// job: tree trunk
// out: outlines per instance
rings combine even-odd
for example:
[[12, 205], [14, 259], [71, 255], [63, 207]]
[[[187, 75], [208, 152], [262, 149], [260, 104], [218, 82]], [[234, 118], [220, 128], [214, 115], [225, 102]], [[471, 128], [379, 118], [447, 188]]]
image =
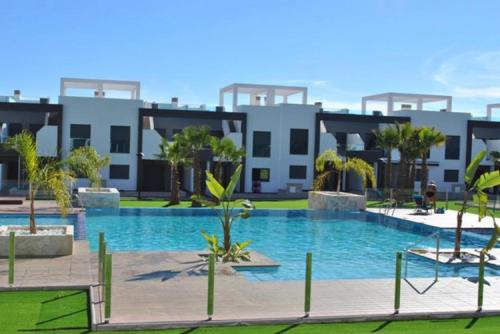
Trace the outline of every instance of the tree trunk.
[[229, 253], [231, 246], [231, 240], [230, 229], [229, 224], [226, 224], [224, 228], [224, 240], [223, 244], [225, 252], [225, 253]]
[[467, 204], [467, 200], [468, 195], [467, 191], [464, 191], [464, 198], [463, 200], [461, 209], [458, 211], [457, 216], [457, 223], [455, 239], [454, 250], [454, 257], [456, 258], [460, 258], [461, 246], [462, 224], [463, 220], [463, 216], [466, 210]]
[[423, 154], [422, 157], [421, 179], [421, 193], [422, 195], [425, 194], [428, 182], [428, 171], [427, 154]]
[[390, 150], [387, 155], [387, 159], [385, 168], [384, 183], [384, 188], [386, 189], [390, 189], [391, 187], [391, 171], [392, 165], [391, 167], [392, 161], [392, 154]]
[[180, 198], [179, 193], [180, 185], [178, 171], [178, 166], [172, 163], [171, 168], [171, 188], [170, 205], [176, 205], [180, 203]]
[[343, 175], [342, 171], [338, 171], [337, 174], [338, 175], [337, 180], [337, 193], [340, 193], [342, 177]]
[[32, 185], [30, 183], [29, 187], [30, 207], [29, 221], [29, 225], [30, 233], [35, 234], [37, 233], [37, 231], [35, 219], [35, 192], [33, 189]]
[[215, 165], [215, 172], [214, 170], [216, 180], [217, 180], [224, 188], [225, 186], [222, 181], [222, 163], [221, 161], [217, 161]]
[[[196, 197], [201, 195], [201, 171], [199, 159], [199, 152], [194, 152], [193, 157], [193, 173], [194, 171], [193, 180], [193, 193]], [[198, 201], [194, 199], [192, 199], [192, 207], [201, 207], [201, 203]]]
[[416, 160], [412, 160], [411, 167], [410, 175], [408, 185], [409, 189], [413, 191], [415, 187], [416, 175]]

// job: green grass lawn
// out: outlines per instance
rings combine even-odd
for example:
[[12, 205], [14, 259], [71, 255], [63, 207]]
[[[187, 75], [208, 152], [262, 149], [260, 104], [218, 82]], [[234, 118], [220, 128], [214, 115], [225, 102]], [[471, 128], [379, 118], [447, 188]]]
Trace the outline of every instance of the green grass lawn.
[[[90, 333], [89, 325], [87, 293], [83, 291], [24, 291], [22, 292], [0, 292], [0, 333], [64, 333], [77, 334]], [[287, 325], [259, 326], [221, 327], [128, 332], [119, 331], [109, 333], [178, 334], [186, 333], [213, 334], [245, 334], [253, 333], [272, 334], [286, 333], [297, 334], [301, 333], [320, 334], [366, 334], [371, 333], [394, 334], [425, 334], [429, 333], [442, 334], [488, 334], [499, 333], [500, 327], [500, 316], [475, 319], [459, 319], [447, 320], [375, 322], [331, 324]]]

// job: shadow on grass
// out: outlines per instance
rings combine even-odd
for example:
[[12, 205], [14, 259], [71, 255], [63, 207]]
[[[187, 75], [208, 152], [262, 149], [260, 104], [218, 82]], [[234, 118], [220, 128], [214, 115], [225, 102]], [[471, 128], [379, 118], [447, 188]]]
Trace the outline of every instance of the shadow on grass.
[[87, 308], [86, 308], [72, 312], [56, 317], [43, 321], [37, 322], [36, 325], [40, 325], [48, 323], [54, 321], [71, 316], [83, 312], [87, 312]]
[[88, 327], [80, 327], [74, 326], [76, 327], [62, 327], [54, 328], [34, 329], [19, 329], [16, 331], [21, 332], [42, 332], [53, 333], [59, 331], [63, 332], [64, 331], [77, 331], [82, 330], [82, 331], [77, 333], [82, 334], [84, 334], [91, 333], [91, 329], [90, 331]]
[[81, 290], [83, 291], [79, 291], [69, 294], [67, 294], [60, 296], [55, 297], [48, 300], [43, 301], [40, 303], [44, 304], [48, 303], [62, 299], [69, 297], [75, 296], [84, 293], [86, 293], [86, 291], [85, 291]]
[[392, 320], [387, 320], [389, 321], [386, 321], [381, 324], [376, 328], [371, 331], [371, 332], [375, 333], [381, 331], [387, 327], [388, 325], [392, 323]]

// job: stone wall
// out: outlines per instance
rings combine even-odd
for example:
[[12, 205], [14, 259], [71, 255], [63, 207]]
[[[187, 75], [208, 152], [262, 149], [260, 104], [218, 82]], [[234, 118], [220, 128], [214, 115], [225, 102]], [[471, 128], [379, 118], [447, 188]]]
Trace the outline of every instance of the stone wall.
[[[73, 251], [73, 226], [69, 225], [46, 225], [38, 227], [38, 230], [57, 229], [65, 228], [65, 234], [56, 234], [52, 235], [48, 234], [22, 234], [16, 235], [15, 242], [15, 256], [18, 257], [32, 258], [41, 257], [51, 257], [72, 255]], [[9, 253], [9, 231], [26, 230], [26, 226], [9, 225], [11, 226], [0, 226], [0, 257], [8, 257]]]
[[86, 208], [119, 208], [120, 200], [120, 195], [119, 191], [115, 188], [85, 188], [81, 187], [83, 188], [78, 188], [78, 195], [82, 204]]
[[308, 194], [308, 207], [311, 209], [325, 209], [339, 211], [351, 211], [366, 210], [366, 200], [365, 196], [349, 193], [340, 192], [340, 193], [335, 192], [319, 191], [310, 191]]

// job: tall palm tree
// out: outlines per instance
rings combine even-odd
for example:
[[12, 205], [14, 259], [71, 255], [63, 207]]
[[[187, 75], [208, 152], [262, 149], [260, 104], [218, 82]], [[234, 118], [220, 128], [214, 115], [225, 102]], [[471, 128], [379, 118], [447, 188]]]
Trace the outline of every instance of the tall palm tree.
[[234, 165], [238, 163], [245, 155], [245, 148], [238, 148], [235, 143], [231, 139], [226, 137], [221, 139], [214, 137], [210, 137], [210, 144], [211, 150], [213, 154], [217, 159], [215, 163], [215, 167], [214, 174], [216, 180], [224, 186], [222, 179], [222, 170], [223, 162], [227, 161]]
[[385, 151], [387, 159], [386, 160], [386, 164], [384, 172], [384, 189], [388, 189], [392, 187], [391, 177], [392, 169], [392, 150], [396, 148], [399, 143], [399, 138], [397, 130], [394, 126], [389, 126], [382, 130], [377, 129], [374, 132], [376, 138], [377, 146]]
[[409, 173], [409, 164], [410, 166], [409, 157], [411, 154], [410, 150], [412, 149], [412, 142], [411, 140], [414, 133], [413, 128], [409, 122], [401, 124], [396, 122], [394, 126], [399, 137], [397, 148], [399, 152], [400, 156], [400, 161], [398, 167], [398, 172], [397, 185], [398, 191], [396, 192], [398, 200], [407, 199], [408, 197], [408, 185], [410, 176]]
[[93, 147], [87, 146], [75, 148], [64, 162], [69, 168], [69, 169], [74, 175], [72, 176], [76, 177], [81, 176], [89, 179], [91, 188], [100, 188], [102, 185], [102, 177], [100, 173], [101, 169], [106, 167], [112, 162], [109, 156], [101, 157]]
[[186, 148], [189, 155], [194, 174], [193, 179], [193, 188], [192, 207], [200, 207], [201, 203], [197, 200], [201, 195], [201, 175], [202, 171], [200, 157], [200, 151], [206, 148], [209, 143], [211, 138], [209, 128], [208, 126], [189, 126], [184, 128], [179, 138], [179, 139]]
[[355, 157], [344, 160], [333, 151], [334, 150], [326, 150], [316, 158], [315, 167], [319, 174], [314, 181], [314, 190], [322, 190], [324, 185], [332, 173], [337, 173], [337, 193], [340, 192], [342, 176], [343, 172], [354, 171], [361, 179], [363, 189], [366, 188], [368, 180], [369, 180], [373, 188], [376, 184], [376, 180], [373, 167], [363, 160]]
[[60, 208], [62, 216], [67, 213], [67, 209], [71, 204], [71, 195], [68, 188], [68, 183], [74, 181], [70, 173], [62, 168], [62, 164], [59, 162], [38, 157], [37, 150], [37, 146], [32, 134], [26, 131], [22, 131], [21, 133], [9, 138], [5, 144], [6, 148], [14, 150], [19, 154], [26, 173], [26, 180], [29, 186], [29, 196], [30, 204], [29, 225], [30, 233], [37, 234], [37, 228], [35, 218], [35, 199], [37, 192], [41, 189], [53, 192], [55, 198]]
[[421, 173], [421, 193], [424, 194], [427, 186], [429, 173], [427, 155], [432, 147], [437, 147], [443, 145], [446, 141], [446, 136], [441, 132], [435, 129], [434, 127], [430, 128], [424, 127], [426, 128], [421, 128], [418, 134], [418, 145], [420, 156], [422, 162]]
[[187, 149], [179, 134], [175, 134], [173, 142], [169, 142], [166, 138], [162, 138], [162, 143], [159, 145], [160, 149], [160, 153], [155, 156], [158, 158], [166, 161], [169, 163], [171, 170], [171, 190], [169, 204], [167, 205], [176, 205], [180, 203], [180, 190], [179, 169], [180, 165], [189, 165], [189, 159]]

